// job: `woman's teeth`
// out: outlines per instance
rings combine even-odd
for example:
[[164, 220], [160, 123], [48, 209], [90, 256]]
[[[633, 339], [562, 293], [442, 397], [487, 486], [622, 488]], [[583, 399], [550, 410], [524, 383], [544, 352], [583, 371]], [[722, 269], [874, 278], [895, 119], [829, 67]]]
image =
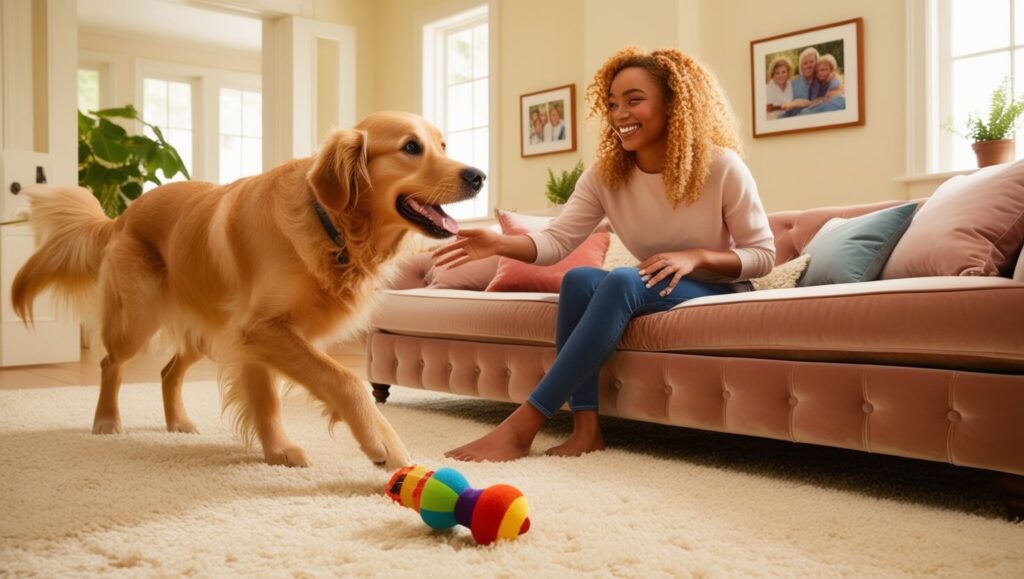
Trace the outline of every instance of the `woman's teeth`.
[[638, 125], [634, 125], [622, 127], [619, 128], [620, 135], [625, 136], [630, 134], [640, 127], [639, 123]]

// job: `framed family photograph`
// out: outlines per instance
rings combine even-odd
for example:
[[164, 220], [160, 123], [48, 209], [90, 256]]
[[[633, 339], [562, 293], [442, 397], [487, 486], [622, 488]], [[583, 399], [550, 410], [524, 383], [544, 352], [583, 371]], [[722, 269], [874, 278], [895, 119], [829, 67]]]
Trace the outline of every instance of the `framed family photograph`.
[[752, 41], [750, 45], [754, 138], [806, 131], [861, 125], [865, 124], [863, 68], [863, 18], [857, 18]]
[[575, 85], [571, 84], [555, 88], [522, 95], [521, 100], [521, 156], [526, 157], [570, 151], [576, 150]]

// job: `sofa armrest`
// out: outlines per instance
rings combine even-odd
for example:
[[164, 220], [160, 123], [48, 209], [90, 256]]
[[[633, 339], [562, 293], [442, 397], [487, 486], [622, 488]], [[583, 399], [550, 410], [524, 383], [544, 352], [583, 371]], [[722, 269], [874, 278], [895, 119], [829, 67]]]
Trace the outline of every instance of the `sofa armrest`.
[[430, 252], [422, 251], [400, 258], [396, 266], [396, 271], [394, 276], [387, 285], [387, 289], [394, 289], [398, 290], [420, 288], [426, 287], [430, 282], [429, 278], [433, 264]]

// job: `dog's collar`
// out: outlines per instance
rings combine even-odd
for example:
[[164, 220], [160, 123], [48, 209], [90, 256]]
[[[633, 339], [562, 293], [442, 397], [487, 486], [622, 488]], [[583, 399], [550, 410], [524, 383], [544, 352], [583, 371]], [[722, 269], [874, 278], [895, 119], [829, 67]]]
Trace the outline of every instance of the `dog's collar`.
[[314, 209], [323, 227], [332, 241], [341, 249], [337, 255], [336, 260], [339, 265], [347, 265], [349, 261], [348, 251], [341, 234], [331, 221], [324, 208], [315, 200], [313, 202]]

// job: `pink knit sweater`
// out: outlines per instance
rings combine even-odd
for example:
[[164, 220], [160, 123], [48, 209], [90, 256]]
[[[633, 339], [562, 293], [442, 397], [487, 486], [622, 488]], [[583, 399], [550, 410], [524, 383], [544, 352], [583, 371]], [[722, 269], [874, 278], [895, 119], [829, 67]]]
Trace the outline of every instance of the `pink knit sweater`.
[[661, 174], [651, 174], [635, 169], [626, 184], [618, 189], [608, 189], [592, 166], [584, 172], [560, 215], [544, 231], [528, 234], [538, 248], [535, 263], [545, 265], [558, 262], [582, 242], [606, 216], [627, 250], [641, 261], [657, 253], [693, 248], [734, 251], [741, 259], [742, 269], [739, 278], [733, 279], [707, 271], [694, 271], [690, 278], [708, 282], [727, 283], [759, 277], [771, 272], [775, 257], [774, 239], [753, 178], [748, 168], [734, 151], [723, 149], [714, 160], [700, 199], [689, 206], [682, 204], [673, 209], [666, 196]]

